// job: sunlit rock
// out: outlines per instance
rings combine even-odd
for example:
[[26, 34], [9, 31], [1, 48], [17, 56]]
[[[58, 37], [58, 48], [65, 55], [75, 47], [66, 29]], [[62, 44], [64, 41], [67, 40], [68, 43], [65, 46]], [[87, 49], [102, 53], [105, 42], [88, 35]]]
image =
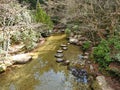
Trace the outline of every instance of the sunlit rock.
[[69, 40], [69, 42], [74, 44], [78, 43], [78, 39], [70, 37]]
[[11, 57], [11, 60], [16, 64], [23, 64], [29, 62], [32, 58], [33, 57], [28, 54], [17, 54], [19, 55], [15, 55]]

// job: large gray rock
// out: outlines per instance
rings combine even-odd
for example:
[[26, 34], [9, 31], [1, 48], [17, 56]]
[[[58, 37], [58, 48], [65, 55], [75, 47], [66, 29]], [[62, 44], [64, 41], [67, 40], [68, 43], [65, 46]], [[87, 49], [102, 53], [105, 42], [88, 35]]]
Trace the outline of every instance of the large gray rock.
[[97, 76], [96, 78], [96, 82], [94, 82], [93, 87], [94, 90], [115, 90], [111, 88], [106, 81], [104, 76]]
[[28, 54], [17, 54], [19, 55], [12, 56], [11, 59], [15, 64], [23, 64], [29, 62], [32, 58], [33, 57]]

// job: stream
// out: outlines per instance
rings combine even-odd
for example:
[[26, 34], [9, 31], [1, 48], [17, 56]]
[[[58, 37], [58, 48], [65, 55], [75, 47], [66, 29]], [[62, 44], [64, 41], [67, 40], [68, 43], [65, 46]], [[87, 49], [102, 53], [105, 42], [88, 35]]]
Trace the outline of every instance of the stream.
[[[44, 44], [40, 46], [34, 51], [33, 52], [33, 60], [30, 62], [26, 64], [22, 65], [18, 65], [10, 68], [5, 72], [0, 75], [0, 90], [87, 90], [89, 89], [80, 88], [74, 77], [68, 69], [67, 71], [67, 66], [64, 66], [59, 63], [56, 63], [56, 59], [54, 56], [57, 50], [60, 49], [60, 45], [63, 43], [67, 43], [67, 41], [65, 35], [54, 35], [56, 36], [51, 36], [47, 38], [47, 40]], [[78, 58], [77, 56], [81, 53], [79, 47], [74, 45], [68, 45], [68, 50], [64, 51], [65, 59], [67, 59], [71, 61], [77, 60]]]

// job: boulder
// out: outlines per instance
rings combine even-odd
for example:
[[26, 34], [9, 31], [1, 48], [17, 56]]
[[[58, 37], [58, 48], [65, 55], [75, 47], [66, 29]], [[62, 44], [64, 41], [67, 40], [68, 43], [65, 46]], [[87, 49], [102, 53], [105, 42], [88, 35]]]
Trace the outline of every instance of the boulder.
[[69, 38], [69, 42], [74, 44], [78, 43], [78, 39], [74, 38]]
[[28, 54], [17, 54], [19, 55], [12, 56], [11, 59], [15, 64], [24, 64], [28, 62], [32, 59], [32, 58], [33, 57]]
[[5, 64], [1, 64], [0, 67], [0, 73], [4, 72], [5, 70], [6, 72], [6, 68], [7, 68]]
[[93, 88], [93, 90], [115, 90], [111, 88], [107, 83], [104, 76], [97, 76], [96, 79], [96, 81], [94, 82], [92, 86]]

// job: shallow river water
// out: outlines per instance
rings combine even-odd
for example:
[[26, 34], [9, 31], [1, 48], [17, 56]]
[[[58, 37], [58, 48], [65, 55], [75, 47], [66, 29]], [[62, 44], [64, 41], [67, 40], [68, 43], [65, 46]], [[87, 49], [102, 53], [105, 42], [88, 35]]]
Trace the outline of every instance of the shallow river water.
[[[69, 70], [67, 70], [67, 66], [64, 66], [58, 63], [56, 63], [56, 59], [54, 56], [56, 52], [56, 50], [60, 48], [60, 44], [64, 43], [68, 43], [67, 42], [65, 38], [65, 35], [58, 35], [54, 36], [50, 36], [44, 44], [39, 47], [35, 50], [34, 49], [32, 56], [33, 54], [33, 60], [30, 62], [26, 64], [22, 65], [18, 65], [17, 67], [11, 68], [4, 73], [3, 72], [0, 76], [0, 90], [79, 90], [76, 82], [73, 75], [71, 74]], [[80, 50], [79, 46], [69, 45], [67, 51], [64, 51], [65, 59], [68, 59], [72, 61], [76, 60], [78, 55], [81, 53]], [[85, 89], [80, 89], [83, 90], [87, 90]]]

